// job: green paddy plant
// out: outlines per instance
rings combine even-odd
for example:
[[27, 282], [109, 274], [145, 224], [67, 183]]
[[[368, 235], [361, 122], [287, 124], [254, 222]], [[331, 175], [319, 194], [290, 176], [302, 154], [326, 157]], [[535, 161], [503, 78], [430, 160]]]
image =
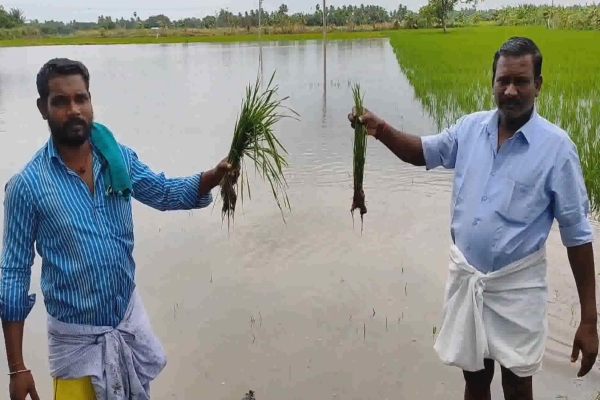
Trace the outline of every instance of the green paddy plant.
[[[351, 210], [352, 216], [357, 208], [360, 212], [361, 218], [361, 233], [363, 228], [363, 218], [367, 211], [365, 200], [365, 195], [363, 186], [364, 178], [364, 169], [366, 157], [367, 141], [367, 133], [365, 125], [356, 123], [354, 128], [353, 149], [353, 184], [354, 192]], [[359, 83], [352, 86], [352, 92], [357, 115], [361, 116], [363, 112], [363, 97]]]
[[[223, 201], [222, 212], [223, 221], [227, 217], [229, 227], [234, 219], [234, 215], [238, 197], [238, 188], [243, 203], [244, 191], [251, 196], [245, 159], [249, 159], [254, 162], [256, 170], [263, 180], [268, 181], [274, 198], [281, 212], [284, 207], [291, 209], [286, 191], [287, 183], [282, 169], [288, 166], [285, 156], [287, 151], [274, 134], [274, 125], [282, 119], [289, 117], [297, 119], [298, 113], [281, 104], [290, 97], [277, 98], [278, 85], [273, 85], [275, 71], [264, 89], [261, 77], [257, 77], [255, 84], [248, 85], [242, 104], [241, 111], [236, 121], [233, 138], [227, 160], [232, 165], [232, 171], [223, 178], [220, 184], [220, 194]], [[289, 110], [293, 115], [285, 114], [281, 109]]]
[[[591, 214], [596, 218], [600, 218], [600, 72], [599, 66], [600, 60], [600, 30], [582, 30], [548, 29], [544, 26], [481, 26], [451, 30], [449, 34], [439, 34], [434, 30], [401, 30], [390, 34], [390, 43], [396, 54], [399, 64], [415, 91], [415, 95], [440, 130], [454, 123], [464, 114], [489, 109], [495, 108], [492, 92], [492, 62], [494, 53], [506, 39], [512, 36], [524, 36], [532, 38], [540, 48], [544, 58], [543, 71], [544, 82], [536, 105], [540, 115], [564, 129], [577, 146], [590, 203]], [[564, 51], [564, 43], [569, 43], [569, 52]], [[512, 8], [517, 11], [525, 8]]]

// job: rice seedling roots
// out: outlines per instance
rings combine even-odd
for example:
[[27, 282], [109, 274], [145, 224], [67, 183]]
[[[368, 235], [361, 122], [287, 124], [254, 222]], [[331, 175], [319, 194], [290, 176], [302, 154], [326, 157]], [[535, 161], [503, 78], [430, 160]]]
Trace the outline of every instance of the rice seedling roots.
[[357, 209], [361, 210], [360, 211], [361, 219], [363, 218], [363, 215], [367, 213], [367, 210], [365, 202], [365, 194], [363, 189], [359, 189], [361, 190], [355, 190], [354, 193], [353, 202], [351, 210], [352, 214]]
[[236, 166], [231, 173], [225, 175], [222, 180], [220, 184], [221, 187], [220, 194], [223, 201], [222, 214], [223, 219], [227, 215], [234, 216], [237, 199], [236, 188], [239, 175], [239, 166]]

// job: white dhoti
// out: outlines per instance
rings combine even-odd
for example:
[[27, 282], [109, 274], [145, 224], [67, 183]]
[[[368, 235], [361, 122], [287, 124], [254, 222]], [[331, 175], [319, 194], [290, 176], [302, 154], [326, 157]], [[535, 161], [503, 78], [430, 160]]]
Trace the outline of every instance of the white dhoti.
[[443, 312], [443, 321], [434, 348], [444, 364], [459, 367], [464, 370], [473, 372], [484, 369], [484, 358], [492, 359], [518, 376], [523, 377], [531, 376], [541, 369], [547, 334], [547, 311], [546, 254], [545, 247], [534, 253], [499, 270], [484, 274], [470, 265], [457, 246], [452, 245], [450, 253], [449, 276], [446, 285]]

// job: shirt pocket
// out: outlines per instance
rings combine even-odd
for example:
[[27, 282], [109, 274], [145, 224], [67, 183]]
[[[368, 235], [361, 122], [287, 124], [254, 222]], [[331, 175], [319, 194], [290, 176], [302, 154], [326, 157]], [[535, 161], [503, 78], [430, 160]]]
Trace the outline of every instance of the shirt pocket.
[[519, 224], [528, 224], [533, 220], [537, 203], [539, 203], [539, 195], [538, 190], [534, 184], [524, 182], [508, 177], [503, 177], [499, 193], [500, 201], [497, 212], [507, 222]]
[[114, 195], [109, 195], [105, 197], [104, 208], [104, 212], [106, 216], [107, 229], [109, 233], [118, 238], [128, 238], [133, 236], [133, 228], [132, 209], [131, 198], [127, 199]]

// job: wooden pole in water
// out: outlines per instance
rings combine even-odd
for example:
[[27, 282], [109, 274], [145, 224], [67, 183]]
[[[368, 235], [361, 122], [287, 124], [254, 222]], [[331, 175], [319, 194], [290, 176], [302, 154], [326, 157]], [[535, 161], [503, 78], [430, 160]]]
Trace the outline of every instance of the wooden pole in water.
[[327, 22], [327, 16], [326, 18], [327, 11], [326, 4], [326, 0], [323, 0], [323, 37], [324, 43], [326, 38]]
[[322, 9], [323, 15], [323, 50], [324, 72], [324, 83], [325, 85], [326, 69], [326, 65], [327, 43], [326, 37], [327, 29], [327, 15], [326, 0], [323, 0], [323, 11]]
[[261, 23], [262, 5], [262, 0], [259, 0], [259, 17], [258, 21], [259, 29], [259, 43], [261, 39]]
[[323, 15], [323, 124], [326, 117], [326, 111], [327, 83], [327, 64], [326, 60], [327, 48], [326, 34], [327, 30], [327, 22], [326, 15], [327, 11], [326, 6], [326, 0], [323, 0], [323, 11], [322, 9]]
[[261, 72], [261, 79], [262, 77], [263, 72], [262, 63], [262, 51], [261, 32], [261, 23], [262, 5], [262, 1], [264, 0], [259, 0], [259, 36], [258, 34], [259, 40], [259, 64]]

